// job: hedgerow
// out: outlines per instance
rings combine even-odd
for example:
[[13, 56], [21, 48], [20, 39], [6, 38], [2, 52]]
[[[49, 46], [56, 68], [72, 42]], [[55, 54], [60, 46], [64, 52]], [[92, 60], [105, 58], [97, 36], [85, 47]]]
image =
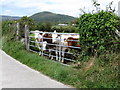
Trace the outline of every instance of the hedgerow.
[[80, 44], [82, 49], [90, 54], [95, 55], [100, 55], [98, 54], [104, 51], [115, 52], [119, 52], [120, 48], [120, 38], [115, 32], [116, 29], [119, 25], [119, 17], [117, 15], [110, 11], [106, 11], [103, 10], [99, 11], [95, 13], [86, 13], [81, 16], [80, 17], [78, 21], [78, 31], [80, 35]]

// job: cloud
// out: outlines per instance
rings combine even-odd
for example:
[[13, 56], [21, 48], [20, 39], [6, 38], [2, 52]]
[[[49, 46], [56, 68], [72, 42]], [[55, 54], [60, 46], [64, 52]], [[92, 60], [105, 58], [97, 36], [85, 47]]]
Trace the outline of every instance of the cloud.
[[[91, 11], [93, 8], [92, 3], [91, 1], [93, 0], [1, 0], [2, 4], [0, 4], [0, 6], [4, 7], [3, 8], [3, 10], [2, 14], [5, 14], [6, 13], [7, 15], [6, 10], [10, 10], [10, 14], [9, 12], [8, 15], [15, 15], [22, 16], [26, 15], [29, 16], [35, 13], [43, 11], [50, 11], [56, 13], [65, 14], [73, 16], [78, 17], [80, 13], [80, 10], [78, 9], [83, 8], [85, 7], [86, 9], [84, 10], [89, 11]], [[104, 9], [106, 8], [106, 4], [107, 5], [112, 1], [114, 1], [113, 6], [114, 8], [115, 6], [117, 11], [118, 7], [117, 5], [119, 0], [98, 0], [99, 1], [97, 2], [101, 4], [101, 8]]]
[[4, 13], [4, 15], [8, 15], [12, 14], [12, 11], [10, 10], [5, 10]]

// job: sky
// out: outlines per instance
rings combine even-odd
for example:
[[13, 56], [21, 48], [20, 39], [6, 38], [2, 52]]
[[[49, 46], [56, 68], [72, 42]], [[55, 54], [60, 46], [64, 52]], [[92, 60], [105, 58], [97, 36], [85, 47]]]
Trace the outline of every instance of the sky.
[[[79, 17], [81, 13], [80, 9], [84, 9], [87, 12], [92, 11], [94, 9], [92, 5], [92, 0], [0, 0], [0, 15], [4, 15], [17, 16], [21, 16], [19, 17], [26, 16], [30, 16], [36, 13], [44, 11], [48, 11], [59, 14], [63, 14], [72, 16], [77, 17]], [[97, 0], [100, 5], [101, 8], [105, 10], [106, 6], [107, 5], [112, 1], [113, 1], [113, 3], [112, 7], [116, 9], [116, 13], [118, 13], [118, 1], [120, 1], [120, 0], [101, 0]]]

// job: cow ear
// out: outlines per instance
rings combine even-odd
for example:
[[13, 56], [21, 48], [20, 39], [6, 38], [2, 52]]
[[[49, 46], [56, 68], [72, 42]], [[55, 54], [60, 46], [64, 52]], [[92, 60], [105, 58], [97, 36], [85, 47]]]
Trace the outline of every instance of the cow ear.
[[54, 30], [54, 33], [56, 33], [56, 30]]
[[65, 38], [64, 41], [67, 42], [69, 40]]

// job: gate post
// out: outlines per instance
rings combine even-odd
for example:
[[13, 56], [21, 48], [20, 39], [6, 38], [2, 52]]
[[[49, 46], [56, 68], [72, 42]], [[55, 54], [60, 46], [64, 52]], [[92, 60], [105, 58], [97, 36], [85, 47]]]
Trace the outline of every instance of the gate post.
[[43, 56], [44, 55], [43, 48], [43, 38], [44, 32], [42, 32], [42, 40], [41, 44], [42, 42], [41, 51], [42, 49], [41, 55]]
[[59, 55], [58, 60], [61, 61], [62, 57], [62, 42], [61, 44], [62, 40], [62, 37], [61, 39], [62, 33], [60, 36], [59, 49], [58, 51]]
[[29, 50], [29, 29], [28, 25], [25, 25], [25, 44], [26, 50], [30, 51]]
[[19, 40], [19, 29], [20, 31], [19, 27], [19, 23], [16, 24], [17, 29], [16, 34], [16, 40]]

